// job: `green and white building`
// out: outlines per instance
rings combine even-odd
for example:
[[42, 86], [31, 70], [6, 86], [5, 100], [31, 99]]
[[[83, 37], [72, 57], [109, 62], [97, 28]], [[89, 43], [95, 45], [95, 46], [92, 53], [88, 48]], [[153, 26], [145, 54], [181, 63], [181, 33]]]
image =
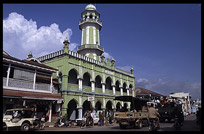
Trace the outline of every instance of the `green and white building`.
[[74, 120], [77, 118], [81, 118], [85, 111], [89, 109], [96, 110], [103, 110], [103, 111], [111, 109], [115, 111], [121, 109], [122, 107], [130, 109], [130, 104], [126, 102], [118, 101], [114, 100], [115, 96], [119, 96], [123, 95], [130, 96], [135, 96], [135, 80], [133, 67], [129, 72], [127, 72], [115, 67], [115, 62], [114, 58], [105, 60], [104, 54], [104, 49], [100, 43], [100, 31], [102, 27], [102, 23], [99, 19], [100, 15], [95, 6], [89, 3], [81, 14], [82, 19], [79, 23], [79, 28], [82, 32], [81, 41], [81, 46], [78, 47], [78, 51], [76, 52], [69, 50], [69, 42], [66, 38], [64, 41], [64, 45], [63, 49], [37, 58], [41, 62], [45, 64], [54, 68], [58, 69], [58, 73], [54, 73], [53, 77], [58, 78], [62, 85], [60, 94], [64, 97], [64, 102], [61, 109], [63, 115], [67, 114], [70, 119]]

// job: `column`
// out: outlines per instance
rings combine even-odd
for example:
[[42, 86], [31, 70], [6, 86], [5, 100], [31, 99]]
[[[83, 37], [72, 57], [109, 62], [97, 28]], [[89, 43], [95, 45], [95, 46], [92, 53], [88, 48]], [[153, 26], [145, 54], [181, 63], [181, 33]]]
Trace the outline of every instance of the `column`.
[[79, 90], [80, 91], [82, 91], [82, 78], [78, 78]]
[[35, 89], [36, 77], [36, 69], [34, 75], [34, 76], [33, 89], [34, 91]]
[[114, 96], [115, 94], [115, 85], [112, 85], [113, 93]]
[[96, 29], [97, 28], [93, 27], [93, 44], [96, 44]]
[[78, 112], [78, 118], [81, 119], [82, 117], [82, 96], [78, 96], [79, 98]]
[[135, 91], [132, 87], [132, 94], [133, 98], [135, 95], [134, 96], [135, 92]]
[[82, 107], [78, 108], [78, 119], [81, 119], [82, 117]]
[[123, 87], [120, 87], [121, 96], [123, 96]]
[[102, 83], [102, 93], [105, 94], [105, 83]]
[[127, 89], [127, 96], [129, 96], [129, 89]]
[[83, 35], [84, 29], [82, 29], [81, 41], [81, 45], [83, 45]]
[[10, 63], [7, 71], [7, 77], [6, 86], [8, 86], [9, 78], [11, 65]]
[[48, 122], [51, 122], [51, 117], [52, 119], [51, 115], [52, 117], [52, 102], [50, 102], [49, 107], [49, 118]]
[[99, 34], [99, 30], [97, 28], [98, 38], [98, 45], [100, 45], [100, 41]]
[[92, 92], [95, 92], [95, 81], [91, 81], [91, 84]]
[[50, 90], [52, 93], [53, 82], [52, 78], [53, 80], [53, 76], [51, 74], [51, 81], [50, 86]]
[[86, 27], [86, 44], [89, 44], [89, 27]]

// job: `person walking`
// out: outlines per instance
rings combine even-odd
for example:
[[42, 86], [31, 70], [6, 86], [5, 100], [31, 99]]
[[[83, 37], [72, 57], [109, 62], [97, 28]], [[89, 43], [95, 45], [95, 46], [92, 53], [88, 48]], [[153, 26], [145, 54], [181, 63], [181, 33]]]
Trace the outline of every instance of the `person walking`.
[[108, 114], [109, 124], [112, 124], [113, 117], [113, 113], [112, 110], [109, 110]]
[[103, 113], [101, 112], [99, 112], [99, 126], [103, 126]]

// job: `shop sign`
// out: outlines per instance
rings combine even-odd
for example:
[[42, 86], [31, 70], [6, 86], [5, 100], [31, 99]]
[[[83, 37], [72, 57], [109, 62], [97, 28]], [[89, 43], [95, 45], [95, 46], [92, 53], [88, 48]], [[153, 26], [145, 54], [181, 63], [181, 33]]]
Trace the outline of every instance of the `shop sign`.
[[90, 96], [89, 98], [88, 96], [88, 101], [94, 101], [95, 97], [94, 96]]

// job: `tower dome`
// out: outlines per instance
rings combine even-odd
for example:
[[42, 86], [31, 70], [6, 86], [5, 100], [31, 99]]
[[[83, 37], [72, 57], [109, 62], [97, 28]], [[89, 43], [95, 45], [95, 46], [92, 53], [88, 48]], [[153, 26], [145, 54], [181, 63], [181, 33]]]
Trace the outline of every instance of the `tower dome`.
[[92, 4], [90, 4], [86, 6], [85, 9], [86, 10], [96, 10], [96, 7]]

